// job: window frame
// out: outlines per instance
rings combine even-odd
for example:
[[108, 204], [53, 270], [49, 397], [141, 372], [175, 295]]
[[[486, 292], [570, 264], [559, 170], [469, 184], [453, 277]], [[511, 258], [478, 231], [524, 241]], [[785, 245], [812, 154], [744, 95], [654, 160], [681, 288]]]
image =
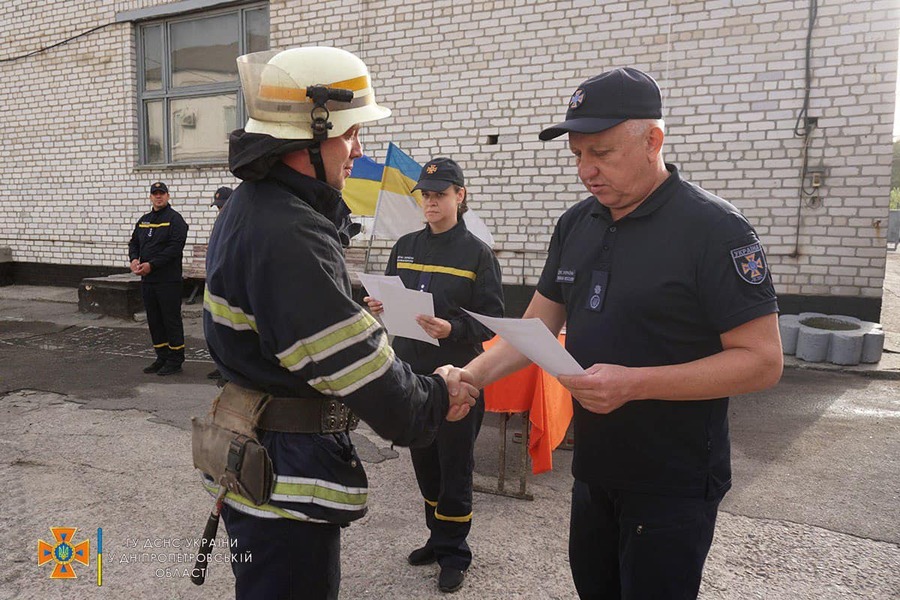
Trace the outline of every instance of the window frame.
[[[163, 168], [196, 165], [221, 165], [225, 161], [221, 158], [198, 159], [187, 161], [174, 161], [171, 134], [171, 116], [170, 101], [180, 99], [229, 94], [236, 94], [235, 112], [237, 127], [241, 126], [247, 119], [239, 77], [233, 82], [195, 85], [176, 88], [171, 86], [172, 67], [171, 44], [171, 29], [173, 24], [230, 14], [238, 14], [238, 56], [249, 53], [249, 43], [248, 12], [264, 9], [268, 20], [270, 16], [268, 2], [255, 2], [249, 4], [164, 17], [145, 21], [136, 25], [135, 47], [137, 85], [138, 131], [138, 166], [144, 168]], [[157, 90], [145, 90], [146, 78], [144, 56], [145, 35], [146, 29], [160, 25], [161, 62], [160, 66], [161, 88]], [[162, 102], [162, 162], [149, 162], [149, 143], [147, 109], [150, 102]], [[269, 21], [268, 45], [271, 49], [271, 21]]]

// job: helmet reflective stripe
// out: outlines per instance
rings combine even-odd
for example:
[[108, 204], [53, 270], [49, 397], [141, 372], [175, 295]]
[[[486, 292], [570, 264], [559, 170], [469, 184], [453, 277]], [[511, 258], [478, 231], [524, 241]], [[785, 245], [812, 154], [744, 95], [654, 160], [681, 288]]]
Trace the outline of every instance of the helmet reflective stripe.
[[[259, 92], [260, 99], [275, 100], [286, 100], [312, 102], [306, 94], [306, 88], [301, 88], [283, 87], [261, 84]], [[346, 89], [354, 92], [358, 92], [370, 87], [369, 77], [367, 75], [356, 78], [323, 85], [330, 88]]]
[[[273, 95], [259, 98], [258, 105], [262, 110], [280, 113], [296, 113], [301, 114], [305, 117], [309, 117], [312, 106], [308, 105], [313, 103], [305, 94], [305, 88], [302, 92], [302, 99], [291, 98], [287, 96], [297, 96], [299, 90], [279, 88], [279, 90], [285, 90], [282, 99]], [[329, 101], [324, 105], [330, 113], [337, 112], [375, 103], [373, 95], [369, 95], [361, 98], [354, 98], [351, 102]], [[272, 89], [261, 89], [261, 93], [273, 94]]]
[[250, 117], [245, 127], [246, 132], [267, 134], [280, 139], [313, 139], [312, 116], [313, 103], [307, 96], [307, 87], [318, 86], [353, 91], [353, 97], [351, 102], [330, 101], [326, 103], [332, 128], [327, 131], [327, 137], [338, 137], [355, 125], [387, 117], [391, 111], [376, 103], [367, 67], [358, 57], [341, 49], [326, 47], [304, 47], [278, 51], [270, 51], [243, 55], [237, 59], [245, 101]]

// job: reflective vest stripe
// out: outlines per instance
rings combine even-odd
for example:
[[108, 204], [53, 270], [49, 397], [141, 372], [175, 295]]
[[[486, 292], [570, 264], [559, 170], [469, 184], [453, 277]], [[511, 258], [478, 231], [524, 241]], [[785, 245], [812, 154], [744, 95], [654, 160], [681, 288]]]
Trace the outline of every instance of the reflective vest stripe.
[[139, 224], [139, 228], [150, 228], [167, 227], [171, 225], [171, 222], [159, 223], [145, 223], [143, 222]]
[[311, 336], [298, 341], [284, 351], [276, 354], [282, 366], [292, 371], [297, 371], [313, 360], [319, 361], [337, 352], [367, 338], [372, 332], [378, 328], [378, 322], [367, 312], [361, 311], [356, 315], [335, 324]]
[[395, 266], [399, 269], [403, 269], [427, 272], [443, 273], [469, 279], [475, 282], [476, 278], [476, 273], [472, 271], [437, 265], [431, 265], [416, 263], [397, 262]]
[[225, 299], [211, 294], [207, 289], [204, 293], [204, 307], [211, 315], [213, 321], [217, 323], [239, 331], [251, 330], [256, 331], [257, 329], [255, 318], [251, 315], [246, 313], [239, 308], [229, 305]]
[[315, 378], [308, 381], [311, 386], [324, 395], [343, 397], [353, 392], [379, 377], [391, 367], [395, 353], [387, 341], [387, 336], [381, 333], [378, 347], [370, 354], [331, 375]]

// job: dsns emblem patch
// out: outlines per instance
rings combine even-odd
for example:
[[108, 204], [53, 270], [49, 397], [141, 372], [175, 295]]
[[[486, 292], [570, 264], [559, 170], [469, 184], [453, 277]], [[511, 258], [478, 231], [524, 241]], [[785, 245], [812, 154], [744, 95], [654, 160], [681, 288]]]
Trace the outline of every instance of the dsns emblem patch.
[[768, 269], [760, 241], [755, 243], [731, 250], [730, 253], [734, 264], [740, 277], [748, 283], [756, 285], [761, 283], [765, 280]]
[[583, 89], [579, 88], [573, 94], [570, 99], [569, 105], [569, 109], [576, 109], [581, 106], [585, 98], [585, 93]]

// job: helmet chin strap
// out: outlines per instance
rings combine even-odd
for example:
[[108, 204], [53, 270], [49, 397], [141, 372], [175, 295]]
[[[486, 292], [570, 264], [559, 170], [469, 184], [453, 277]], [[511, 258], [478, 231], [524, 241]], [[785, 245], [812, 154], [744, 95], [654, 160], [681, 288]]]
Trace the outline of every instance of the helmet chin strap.
[[328, 183], [324, 164], [321, 152], [321, 142], [317, 140], [307, 149], [310, 159], [310, 161], [314, 168], [316, 173], [316, 178], [324, 183]]

